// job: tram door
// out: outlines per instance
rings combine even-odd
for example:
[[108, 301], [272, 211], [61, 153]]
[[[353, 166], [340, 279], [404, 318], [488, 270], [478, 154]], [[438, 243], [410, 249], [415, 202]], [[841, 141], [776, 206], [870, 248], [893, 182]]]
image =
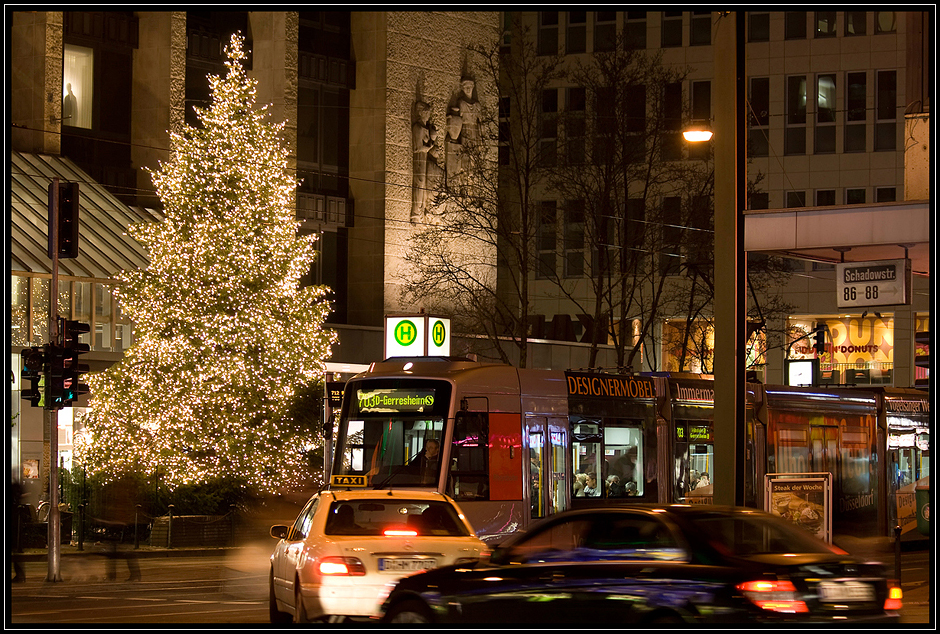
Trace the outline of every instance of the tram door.
[[543, 417], [528, 417], [527, 422], [528, 454], [527, 472], [530, 519], [539, 519], [568, 508], [566, 474], [568, 470], [566, 463], [568, 453], [566, 449], [567, 439], [566, 419], [550, 419]]

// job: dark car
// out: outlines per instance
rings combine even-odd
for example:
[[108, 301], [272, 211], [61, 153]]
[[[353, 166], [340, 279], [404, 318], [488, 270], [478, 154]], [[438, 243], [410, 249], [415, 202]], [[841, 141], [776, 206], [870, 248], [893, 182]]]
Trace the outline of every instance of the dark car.
[[638, 506], [585, 509], [559, 513], [536, 524], [497, 547], [490, 559], [473, 566], [449, 566], [401, 579], [383, 604], [384, 622], [629, 624], [766, 622], [890, 623], [899, 621], [900, 587], [888, 581], [880, 563], [866, 562], [824, 542], [780, 518], [754, 509], [698, 505]]

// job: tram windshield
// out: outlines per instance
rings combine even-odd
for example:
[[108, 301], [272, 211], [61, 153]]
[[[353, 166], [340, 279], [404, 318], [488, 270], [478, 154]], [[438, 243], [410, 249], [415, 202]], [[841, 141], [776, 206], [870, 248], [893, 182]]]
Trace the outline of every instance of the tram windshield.
[[443, 462], [445, 427], [450, 407], [451, 384], [443, 381], [396, 379], [377, 379], [349, 383], [347, 387], [339, 429], [333, 473], [337, 475], [365, 475], [368, 486], [376, 488], [403, 487], [438, 487]]

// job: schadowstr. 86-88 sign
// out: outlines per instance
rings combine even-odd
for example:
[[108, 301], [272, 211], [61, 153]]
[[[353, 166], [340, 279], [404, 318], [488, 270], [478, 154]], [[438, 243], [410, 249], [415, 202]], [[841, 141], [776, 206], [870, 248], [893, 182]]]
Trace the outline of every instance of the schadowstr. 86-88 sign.
[[892, 306], [897, 305], [909, 305], [911, 301], [911, 264], [909, 259], [843, 263], [836, 264], [837, 304], [838, 308]]

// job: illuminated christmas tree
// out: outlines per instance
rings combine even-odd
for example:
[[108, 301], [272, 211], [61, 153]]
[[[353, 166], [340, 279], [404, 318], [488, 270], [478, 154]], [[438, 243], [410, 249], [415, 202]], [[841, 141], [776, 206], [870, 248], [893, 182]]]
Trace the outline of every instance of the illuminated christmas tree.
[[288, 152], [279, 135], [284, 124], [272, 123], [266, 108], [256, 108], [256, 83], [244, 72], [242, 39], [236, 34], [227, 48], [226, 77], [210, 76], [211, 105], [195, 109], [201, 126], [172, 135], [170, 159], [151, 175], [165, 211], [164, 221], [132, 226], [128, 231], [150, 251], [149, 267], [118, 274], [114, 294], [124, 313], [134, 322], [136, 342], [110, 370], [88, 377], [91, 399], [79, 445], [80, 457], [91, 471], [114, 474], [126, 471], [150, 474], [159, 469], [161, 481], [171, 486], [232, 477], [263, 493], [289, 487], [309, 475], [303, 452], [320, 441], [312, 429], [303, 429], [289, 417], [290, 406], [300, 390], [320, 380], [336, 334], [322, 328], [329, 311], [326, 287], [300, 287], [314, 257], [313, 236], [299, 236], [292, 200], [297, 183], [287, 170]]

